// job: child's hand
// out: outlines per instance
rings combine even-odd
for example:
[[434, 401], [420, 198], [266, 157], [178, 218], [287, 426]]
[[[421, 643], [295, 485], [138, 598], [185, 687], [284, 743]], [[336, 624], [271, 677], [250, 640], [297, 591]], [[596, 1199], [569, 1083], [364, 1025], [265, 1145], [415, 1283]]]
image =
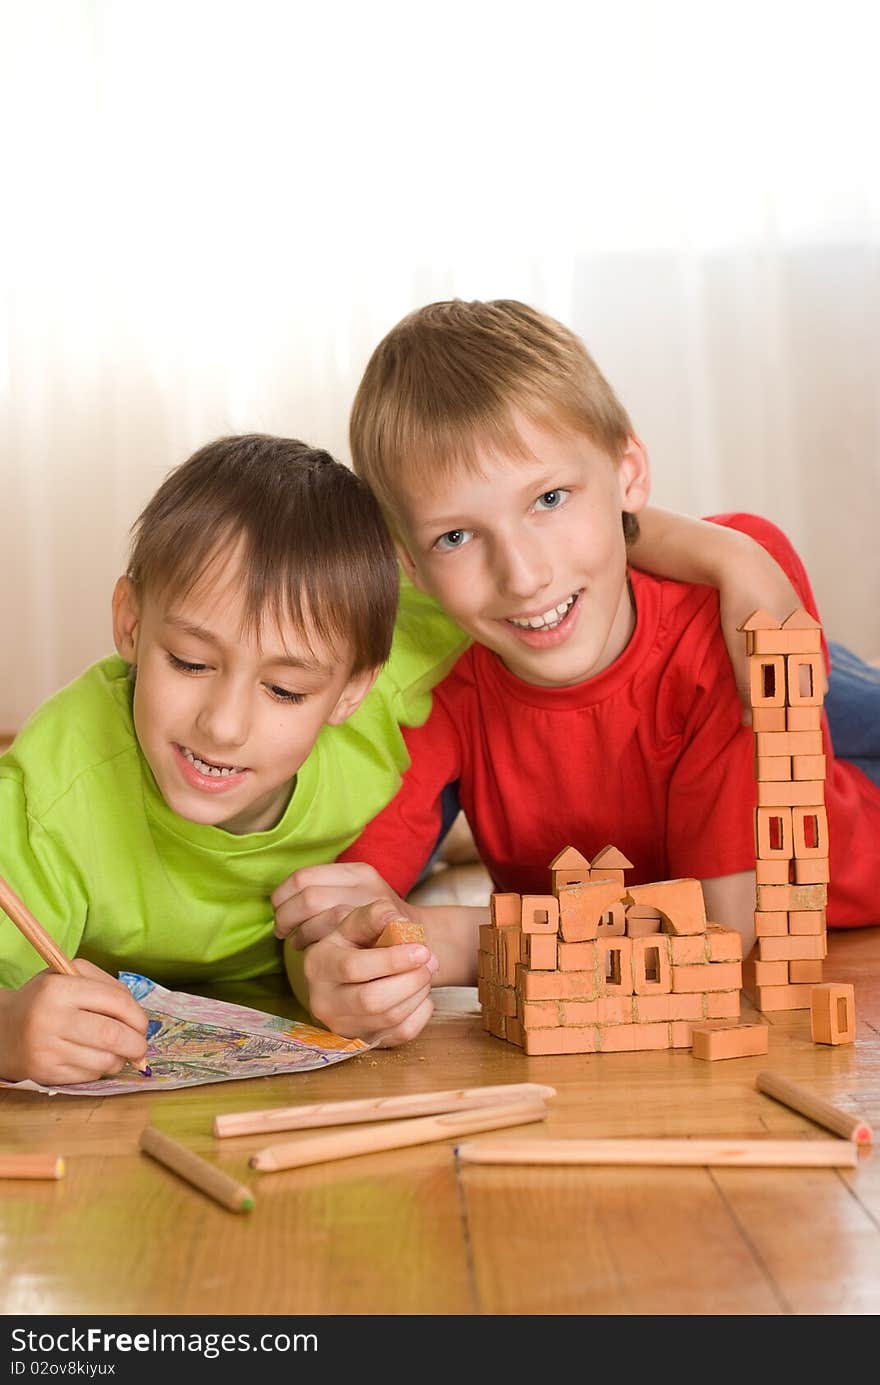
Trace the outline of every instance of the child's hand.
[[374, 946], [387, 923], [401, 914], [397, 903], [386, 898], [355, 909], [332, 931], [308, 948], [304, 962], [312, 1014], [336, 1033], [379, 1043], [380, 1047], [390, 1047], [412, 1040], [424, 1027], [432, 1013], [431, 984], [439, 963], [424, 944], [401, 944], [389, 947]]
[[75, 966], [80, 975], [76, 978], [47, 971], [40, 972], [17, 991], [3, 992], [0, 1007], [0, 1075], [11, 1081], [30, 1079], [45, 1085], [60, 1085], [95, 1080], [106, 1074], [116, 1074], [128, 1062], [141, 1065], [145, 1062], [147, 1015], [120, 981], [85, 960], [76, 960]]
[[372, 866], [356, 862], [340, 862], [302, 868], [286, 879], [272, 894], [271, 899], [275, 913], [274, 936], [288, 940], [291, 946], [300, 950], [316, 942], [335, 929], [354, 908], [380, 900], [393, 902], [397, 917], [409, 915], [407, 907]]
[[722, 632], [734, 672], [738, 694], [742, 707], [742, 724], [751, 726], [750, 671], [745, 638], [739, 627], [758, 609], [763, 609], [781, 622], [802, 605], [799, 595], [783, 570], [760, 544], [752, 541], [748, 553], [734, 568], [726, 568], [719, 581], [719, 601]]

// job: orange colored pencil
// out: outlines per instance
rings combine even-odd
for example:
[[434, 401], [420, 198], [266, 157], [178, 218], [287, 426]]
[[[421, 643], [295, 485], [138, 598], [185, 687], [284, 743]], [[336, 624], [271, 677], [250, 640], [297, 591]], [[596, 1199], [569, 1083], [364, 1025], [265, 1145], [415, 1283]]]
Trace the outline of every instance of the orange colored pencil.
[[63, 1157], [51, 1154], [29, 1153], [0, 1153], [0, 1178], [21, 1179], [60, 1179], [65, 1174], [65, 1163]]

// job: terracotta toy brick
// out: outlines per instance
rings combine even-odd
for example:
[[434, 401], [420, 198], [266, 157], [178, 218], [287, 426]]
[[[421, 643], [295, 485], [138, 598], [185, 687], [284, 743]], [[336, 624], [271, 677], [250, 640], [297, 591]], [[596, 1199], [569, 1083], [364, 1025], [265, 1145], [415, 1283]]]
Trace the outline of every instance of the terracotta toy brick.
[[785, 935], [788, 931], [788, 915], [785, 911], [767, 912], [756, 911], [754, 917], [756, 934], [758, 938], [769, 936]]
[[568, 885], [586, 883], [590, 878], [590, 863], [584, 856], [573, 847], [569, 846], [560, 851], [550, 864], [552, 887], [552, 892], [557, 895], [559, 889]]
[[700, 993], [690, 993], [679, 995], [636, 995], [633, 1001], [633, 1016], [636, 1021], [644, 1023], [656, 1023], [666, 1021], [701, 1021], [704, 1016], [704, 996]]
[[730, 1024], [723, 1022], [709, 1024], [693, 1025], [692, 1030], [693, 1057], [710, 1061], [760, 1055], [768, 1052], [769, 1042], [769, 1027], [764, 1024]]
[[633, 990], [636, 995], [664, 994], [671, 992], [671, 982], [672, 976], [670, 944], [672, 940], [666, 934], [659, 934], [651, 937], [632, 940], [631, 954], [632, 964]]
[[[793, 758], [789, 756], [758, 756], [755, 760], [755, 778], [760, 781], [789, 781], [793, 778], [792, 770]], [[814, 757], [797, 757], [796, 758], [806, 759]]]
[[632, 941], [625, 937], [617, 937], [598, 941], [598, 970], [600, 986], [600, 993], [608, 995], [629, 995], [633, 993], [632, 956]]
[[671, 936], [669, 940], [671, 960], [674, 965], [692, 965], [704, 963], [710, 961], [709, 950], [709, 944], [707, 934], [695, 934], [682, 936]]
[[633, 998], [629, 996], [606, 996], [590, 1002], [580, 1001], [560, 1001], [560, 1018], [563, 1025], [574, 1026], [589, 1024], [607, 1025], [632, 1024], [634, 1017]]
[[784, 937], [770, 937], [760, 939], [758, 943], [758, 955], [761, 961], [795, 960], [819, 960], [825, 956], [826, 941], [823, 935], [807, 936], [790, 936]]
[[810, 988], [802, 985], [788, 985], [784, 986], [759, 986], [756, 990], [756, 998], [757, 1008], [762, 1012], [785, 1011], [801, 1009], [808, 1009], [810, 1005]]
[[799, 910], [790, 912], [787, 916], [788, 924], [788, 932], [792, 935], [813, 935], [823, 933], [825, 929], [825, 910]]
[[[586, 941], [597, 937], [602, 919], [620, 902], [625, 890], [616, 882], [600, 881], [591, 881], [582, 885], [561, 887], [558, 893], [560, 916], [560, 933], [566, 942]], [[622, 935], [625, 924], [625, 917], [621, 909], [619, 930]]]
[[767, 630], [754, 630], [753, 635], [753, 654], [774, 654], [809, 653], [821, 650], [821, 630], [818, 626], [815, 630], [804, 630], [800, 631], [781, 629], [777, 631]]
[[661, 915], [656, 911], [650, 914], [635, 914], [628, 910], [625, 914], [625, 934], [633, 939], [656, 934], [662, 931]]
[[523, 895], [521, 905], [521, 926], [524, 933], [551, 935], [555, 936], [559, 929], [559, 901], [554, 895]]
[[788, 963], [789, 971], [789, 981], [793, 984], [803, 984], [807, 983], [812, 985], [823, 982], [823, 962], [819, 960], [793, 960]]
[[598, 965], [599, 955], [599, 943], [595, 940], [578, 943], [571, 943], [559, 942], [558, 947], [558, 967], [561, 972], [572, 971], [586, 971], [595, 969]]
[[792, 778], [796, 780], [810, 780], [814, 781], [825, 780], [827, 776], [827, 763], [825, 754], [818, 755], [797, 755], [792, 758]]
[[521, 917], [521, 899], [519, 894], [513, 893], [493, 893], [490, 897], [490, 918], [492, 924], [499, 927], [513, 925], [519, 925]]
[[526, 1001], [522, 1003], [519, 1018], [524, 1029], [543, 1028], [556, 1028], [562, 1023], [559, 1003], [555, 1001]]
[[767, 733], [757, 732], [756, 737], [756, 755], [761, 756], [776, 756], [815, 755], [823, 753], [822, 736], [820, 731], [795, 732], [787, 731], [783, 733], [771, 732]]
[[670, 930], [673, 934], [693, 934], [705, 932], [706, 924], [705, 905], [700, 880], [685, 878], [629, 887], [628, 892], [633, 904], [644, 904], [659, 910], [668, 921]]
[[792, 780], [785, 783], [759, 781], [757, 785], [757, 801], [760, 806], [791, 805], [806, 806], [822, 803], [824, 795], [824, 786], [822, 781], [796, 781]]
[[[791, 732], [802, 731], [817, 731], [821, 728], [822, 709], [816, 706], [787, 707], [786, 716], [786, 729]], [[816, 750], [815, 754], [821, 753]]]
[[792, 847], [792, 812], [790, 807], [783, 806], [774, 808], [766, 807], [755, 808], [755, 827], [757, 856], [762, 859], [781, 859], [787, 862], [794, 854]]
[[693, 966], [676, 967], [673, 972], [673, 993], [723, 991], [737, 989], [741, 986], [742, 976], [741, 964], [737, 962], [715, 963]]
[[664, 1049], [670, 1047], [670, 1036], [668, 1023], [659, 1024], [633, 1024], [626, 1026], [609, 1027], [601, 1029], [600, 1051], [604, 1053]]
[[707, 938], [709, 953], [709, 960], [714, 962], [741, 961], [743, 953], [742, 937], [736, 930], [723, 927], [714, 923], [707, 923]]
[[752, 706], [758, 708], [777, 708], [786, 706], [786, 680], [785, 657], [781, 654], [753, 655], [749, 657], [750, 673], [750, 698]]
[[424, 929], [422, 925], [408, 919], [401, 918], [390, 921], [385, 927], [374, 945], [380, 947], [394, 946], [403, 943], [425, 943], [426, 939]]
[[791, 883], [790, 878], [790, 863], [788, 859], [782, 860], [766, 860], [759, 857], [756, 861], [755, 874], [757, 884], [775, 884], [779, 885]]
[[772, 912], [783, 909], [788, 912], [824, 909], [827, 905], [827, 887], [823, 884], [816, 885], [758, 886], [756, 892], [758, 909], [763, 912]]
[[558, 957], [557, 950], [558, 944], [556, 935], [533, 934], [525, 935], [525, 964], [532, 968], [540, 970], [555, 970], [558, 964]]
[[809, 706], [821, 706], [824, 696], [824, 661], [821, 653], [797, 653], [786, 656], [787, 670], [787, 705], [794, 707]]
[[705, 999], [705, 1009], [706, 1017], [710, 1019], [721, 1018], [737, 1018], [740, 1013], [741, 998], [740, 989], [706, 994]]
[[592, 859], [590, 863], [591, 880], [605, 880], [623, 884], [625, 872], [633, 867], [633, 863], [628, 860], [625, 855], [612, 845], [608, 845], [598, 852]]
[[518, 981], [524, 999], [533, 1000], [560, 999], [595, 999], [599, 994], [599, 971], [577, 972], [532, 972], [523, 970]]
[[811, 1035], [814, 1042], [835, 1045], [855, 1042], [855, 1005], [853, 984], [826, 983], [814, 986], [810, 989]]
[[830, 883], [830, 864], [828, 859], [796, 859], [794, 863], [795, 884]]
[[[795, 857], [801, 859], [814, 859], [829, 858], [829, 840], [827, 814], [824, 806], [794, 807], [792, 813], [792, 835]], [[816, 801], [821, 806], [822, 800], [821, 796]]]
[[786, 707], [758, 707], [752, 709], [752, 726], [754, 731], [771, 732], [769, 731], [783, 732], [791, 728], [788, 724]]
[[752, 965], [755, 986], [787, 986], [791, 979], [789, 973], [789, 962], [785, 960], [776, 960], [766, 961], [758, 959]]

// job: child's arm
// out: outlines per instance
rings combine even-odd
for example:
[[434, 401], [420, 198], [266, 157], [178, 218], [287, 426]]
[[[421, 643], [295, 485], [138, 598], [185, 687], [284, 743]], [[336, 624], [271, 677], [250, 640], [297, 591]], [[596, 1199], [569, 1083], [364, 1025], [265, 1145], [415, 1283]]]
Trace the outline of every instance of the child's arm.
[[[353, 909], [338, 926], [308, 947], [299, 968], [288, 950], [288, 968], [300, 1001], [333, 1032], [390, 1047], [411, 1040], [421, 1031], [434, 1010], [430, 995], [432, 985], [462, 985], [475, 983], [479, 923], [488, 921], [487, 910], [452, 907], [405, 907], [406, 916], [423, 925], [429, 945], [407, 944], [379, 948], [374, 945], [387, 923], [401, 914], [396, 899], [381, 898]], [[295, 974], [301, 978], [301, 986], [296, 985]]]
[[739, 932], [743, 941], [743, 958], [747, 958], [755, 943], [754, 916], [756, 891], [754, 870], [702, 881], [707, 917], [710, 921]]
[[801, 604], [800, 596], [782, 568], [760, 543], [749, 535], [731, 527], [648, 507], [639, 514], [640, 536], [630, 549], [632, 564], [652, 573], [676, 580], [713, 586], [718, 588], [722, 631], [735, 676], [745, 724], [750, 724], [749, 668], [744, 639], [738, 627], [756, 610], [762, 608], [781, 621]]
[[42, 971], [17, 990], [0, 990], [0, 1076], [9, 1081], [29, 1079], [45, 1085], [62, 1085], [92, 1080], [118, 1072], [128, 1061], [141, 1066], [145, 1060], [147, 1016], [124, 985], [87, 961], [78, 960], [74, 963], [81, 976], [76, 978]]

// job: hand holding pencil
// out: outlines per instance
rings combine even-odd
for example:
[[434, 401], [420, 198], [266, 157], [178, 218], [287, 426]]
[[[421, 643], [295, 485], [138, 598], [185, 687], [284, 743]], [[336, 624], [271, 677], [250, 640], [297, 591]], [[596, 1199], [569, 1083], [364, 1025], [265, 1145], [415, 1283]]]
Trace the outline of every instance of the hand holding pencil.
[[117, 1072], [129, 1062], [140, 1067], [145, 1063], [147, 1016], [123, 984], [86, 960], [70, 961], [6, 882], [0, 876], [0, 931], [14, 923], [51, 969], [36, 975], [16, 991], [0, 991], [0, 1076], [11, 1081], [29, 1079], [45, 1085], [62, 1085], [91, 1080]]

